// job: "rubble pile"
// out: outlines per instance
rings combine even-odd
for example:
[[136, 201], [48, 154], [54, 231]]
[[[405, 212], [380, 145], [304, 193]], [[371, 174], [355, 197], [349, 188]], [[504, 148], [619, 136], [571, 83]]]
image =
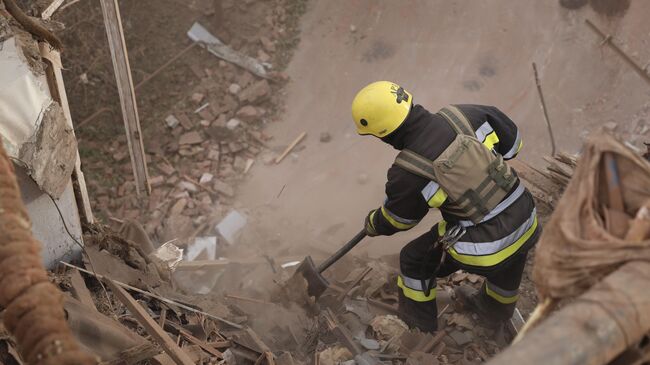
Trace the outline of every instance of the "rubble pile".
[[[89, 176], [88, 183], [96, 214], [104, 221], [113, 223], [133, 219], [143, 223], [146, 231], [154, 242], [163, 243], [173, 239], [191, 239], [210, 229], [228, 213], [233, 202], [237, 184], [259, 163], [273, 164], [285, 147], [280, 145], [277, 151], [269, 148], [270, 137], [263, 130], [265, 125], [275, 120], [285, 77], [280, 71], [286, 64], [294, 43], [288, 42], [297, 36], [296, 17], [291, 12], [300, 10], [301, 1], [239, 2], [227, 1], [187, 4], [194, 11], [203, 14], [206, 27], [238, 56], [254, 62], [267, 72], [261, 77], [250, 71], [249, 65], [225, 60], [197, 42], [197, 49], [181, 58], [188, 67], [182, 72], [184, 85], [178, 90], [175, 84], [169, 91], [152, 89], [146, 83], [138, 97], [149, 176], [152, 192], [147, 201], [137, 199], [126, 139], [121, 132], [109, 141], [97, 137], [93, 128], [105, 128], [99, 123], [108, 123], [104, 118], [91, 121], [80, 130], [82, 159]], [[186, 42], [193, 42], [193, 28], [177, 35]], [[166, 69], [150, 81], [145, 75], [144, 82], [155, 85], [157, 78], [165, 78]], [[70, 90], [73, 98], [79, 86], [76, 82]], [[134, 82], [137, 86], [141, 81], [135, 73]], [[225, 20], [224, 14], [245, 14], [229, 17]], [[84, 118], [77, 118], [78, 123], [84, 123]], [[105, 112], [101, 117], [112, 116]]]
[[[103, 226], [90, 227], [83, 267], [67, 264], [58, 272], [51, 274], [51, 280], [66, 293], [64, 303], [69, 325], [83, 347], [107, 364], [167, 364], [174, 363], [209, 364], [393, 364], [475, 364], [486, 360], [508, 344], [513, 335], [508, 328], [493, 329], [482, 327], [475, 316], [461, 307], [454, 299], [452, 285], [481, 285], [480, 276], [458, 272], [439, 282], [438, 293], [440, 331], [432, 335], [408, 328], [396, 315], [396, 269], [382, 260], [347, 258], [349, 265], [342, 265], [332, 272], [330, 288], [316, 303], [316, 312], [300, 307], [274, 292], [255, 298], [239, 293], [197, 296], [181, 294], [176, 287], [174, 276], [186, 262], [160, 262], [161, 248], [144, 256], [140, 244], [123, 238]], [[19, 361], [11, 338], [5, 335], [0, 341], [0, 362], [7, 364]], [[240, 273], [242, 263], [216, 261], [213, 266], [224, 278], [233, 270]], [[292, 273], [295, 266], [283, 268], [279, 266], [274, 277], [276, 285]], [[200, 267], [190, 265], [181, 271], [201, 271]], [[255, 271], [260, 265], [252, 265], [248, 271]]]

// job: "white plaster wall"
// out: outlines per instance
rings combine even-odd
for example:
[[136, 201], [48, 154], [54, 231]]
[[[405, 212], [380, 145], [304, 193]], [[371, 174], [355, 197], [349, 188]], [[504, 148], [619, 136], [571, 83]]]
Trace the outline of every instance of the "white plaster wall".
[[[48, 196], [40, 190], [34, 181], [28, 176], [23, 168], [16, 166], [16, 173], [23, 200], [27, 207], [28, 213], [32, 222], [32, 232], [36, 239], [42, 243], [42, 256], [44, 265], [48, 268], [53, 269], [59, 261], [63, 260], [67, 261], [80, 256], [81, 249], [74, 241], [66, 231], [60, 216], [54, 204]], [[61, 196], [56, 202], [72, 235], [80, 242], [82, 233], [80, 219], [71, 181], [69, 181], [65, 190]]]

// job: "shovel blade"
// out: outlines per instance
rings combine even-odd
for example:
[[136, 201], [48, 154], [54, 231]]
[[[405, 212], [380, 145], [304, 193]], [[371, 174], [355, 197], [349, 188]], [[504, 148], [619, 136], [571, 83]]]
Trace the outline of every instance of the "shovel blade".
[[309, 296], [318, 299], [328, 287], [329, 285], [328, 281], [319, 273], [311, 257], [307, 256], [298, 267], [295, 271], [294, 276], [300, 275], [306, 280], [307, 284], [307, 292]]

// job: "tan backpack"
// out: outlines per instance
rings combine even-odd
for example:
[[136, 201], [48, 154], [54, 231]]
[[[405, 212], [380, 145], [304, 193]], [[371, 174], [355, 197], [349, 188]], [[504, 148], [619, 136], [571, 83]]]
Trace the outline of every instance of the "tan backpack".
[[438, 183], [448, 197], [448, 202], [444, 205], [443, 209], [451, 214], [468, 219], [475, 223], [479, 223], [509, 192], [516, 181], [516, 177], [509, 166], [505, 163], [501, 155], [495, 153], [478, 140], [468, 119], [458, 107], [451, 105], [438, 112], [449, 124], [457, 134], [453, 142], [433, 161], [414, 152], [406, 149], [400, 152], [395, 161], [396, 165], [410, 172]]

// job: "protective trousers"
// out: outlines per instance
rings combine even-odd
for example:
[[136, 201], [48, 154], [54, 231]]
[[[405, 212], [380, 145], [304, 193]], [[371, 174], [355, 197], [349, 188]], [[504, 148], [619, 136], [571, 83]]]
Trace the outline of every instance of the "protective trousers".
[[[423, 331], [430, 332], [437, 330], [436, 278], [432, 277], [437, 269], [436, 277], [445, 277], [460, 269], [486, 278], [479, 294], [479, 300], [483, 310], [488, 312], [491, 320], [495, 322], [501, 322], [510, 318], [513, 314], [518, 296], [518, 290], [524, 270], [529, 245], [502, 262], [490, 268], [480, 267], [472, 267], [459, 263], [449, 255], [445, 255], [445, 261], [438, 267], [443, 255], [442, 247], [434, 245], [438, 237], [436, 224], [433, 229], [410, 242], [400, 252], [400, 269], [401, 273], [398, 277], [399, 306], [400, 318], [412, 327], [416, 327]], [[537, 240], [536, 236], [530, 238]]]

